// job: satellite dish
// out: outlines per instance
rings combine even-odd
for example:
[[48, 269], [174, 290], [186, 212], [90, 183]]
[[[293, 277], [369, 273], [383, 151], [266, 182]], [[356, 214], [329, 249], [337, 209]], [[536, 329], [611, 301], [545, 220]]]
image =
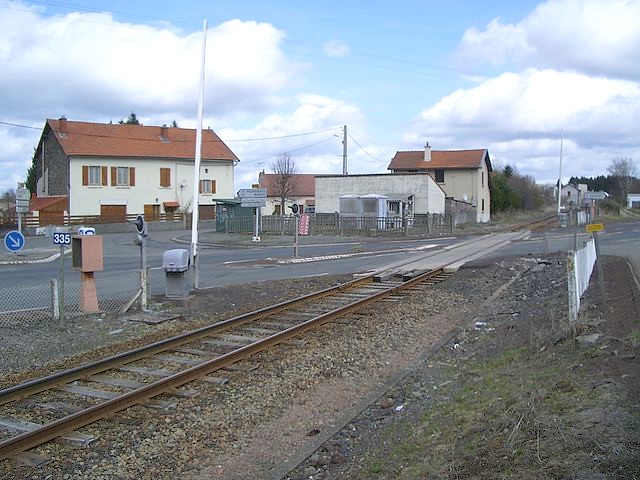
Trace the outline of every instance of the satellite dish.
[[468, 197], [467, 193], [464, 193], [463, 195], [463, 199], [466, 203], [468, 201]]

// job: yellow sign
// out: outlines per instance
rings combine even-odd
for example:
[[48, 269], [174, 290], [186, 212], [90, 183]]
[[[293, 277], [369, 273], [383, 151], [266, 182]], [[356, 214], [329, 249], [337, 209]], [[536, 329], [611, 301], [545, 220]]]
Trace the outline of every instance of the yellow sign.
[[586, 227], [586, 232], [589, 233], [600, 232], [604, 230], [604, 226], [601, 222], [596, 224], [587, 224]]

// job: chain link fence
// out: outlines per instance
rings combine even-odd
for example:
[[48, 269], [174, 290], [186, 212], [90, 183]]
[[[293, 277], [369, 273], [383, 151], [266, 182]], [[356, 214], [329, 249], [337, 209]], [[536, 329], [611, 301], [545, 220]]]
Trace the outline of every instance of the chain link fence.
[[91, 289], [84, 288], [79, 277], [64, 278], [64, 292], [59, 288], [58, 279], [27, 285], [17, 285], [0, 289], [0, 328], [10, 328], [37, 325], [47, 322], [62, 322], [83, 316], [119, 312], [131, 306], [141, 290], [141, 271], [137, 269], [127, 271], [95, 273], [95, 289], [98, 308], [87, 312], [86, 305], [94, 302], [83, 301], [83, 296], [91, 295]]

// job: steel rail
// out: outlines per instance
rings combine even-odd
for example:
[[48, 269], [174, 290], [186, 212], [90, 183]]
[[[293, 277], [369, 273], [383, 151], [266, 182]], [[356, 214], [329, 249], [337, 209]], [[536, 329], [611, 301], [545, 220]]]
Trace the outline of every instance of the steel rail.
[[507, 230], [513, 232], [526, 229], [535, 230], [544, 226], [545, 226], [558, 218], [557, 214], [553, 214], [531, 221], [509, 227]]
[[62, 371], [0, 390], [0, 405], [43, 391], [62, 383], [66, 383], [120, 366], [198, 339], [273, 314], [291, 307], [327, 296], [370, 282], [373, 276], [369, 275], [340, 285], [315, 292], [235, 317], [138, 348], [101, 359], [82, 366]]
[[0, 442], [0, 460], [37, 446], [58, 437], [63, 433], [77, 429], [133, 406], [235, 363], [254, 354], [320, 326], [334, 319], [382, 299], [393, 294], [441, 274], [444, 270], [438, 269], [423, 274], [410, 280], [377, 292], [372, 295], [318, 316], [297, 325], [218, 357], [135, 390], [126, 393], [77, 413], [61, 418], [30, 432], [26, 432], [4, 441]]

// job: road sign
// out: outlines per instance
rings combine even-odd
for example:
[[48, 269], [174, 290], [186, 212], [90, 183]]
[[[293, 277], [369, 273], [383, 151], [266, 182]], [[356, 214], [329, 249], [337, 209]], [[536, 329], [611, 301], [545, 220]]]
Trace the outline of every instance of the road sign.
[[5, 247], [10, 251], [15, 252], [21, 251], [25, 244], [25, 239], [22, 233], [18, 231], [10, 231], [5, 235], [4, 240]]
[[258, 188], [256, 189], [240, 189], [237, 193], [238, 197], [242, 199], [249, 198], [266, 198], [267, 194], [267, 188]]
[[29, 203], [31, 195], [30, 191], [25, 188], [18, 188], [16, 191], [16, 211], [19, 213], [29, 213]]
[[605, 192], [599, 191], [595, 191], [597, 192], [585, 192], [583, 195], [583, 199], [586, 200], [603, 200], [607, 197], [606, 196]]
[[71, 234], [69, 233], [59, 232], [55, 232], [52, 236], [52, 240], [54, 245], [66, 245], [71, 244]]
[[604, 230], [604, 226], [601, 222], [597, 224], [587, 224], [586, 227], [586, 232], [589, 233], [600, 232]]
[[262, 198], [263, 199], [257, 198], [248, 198], [244, 199], [241, 199], [241, 207], [245, 207], [256, 208], [266, 207], [266, 199]]

